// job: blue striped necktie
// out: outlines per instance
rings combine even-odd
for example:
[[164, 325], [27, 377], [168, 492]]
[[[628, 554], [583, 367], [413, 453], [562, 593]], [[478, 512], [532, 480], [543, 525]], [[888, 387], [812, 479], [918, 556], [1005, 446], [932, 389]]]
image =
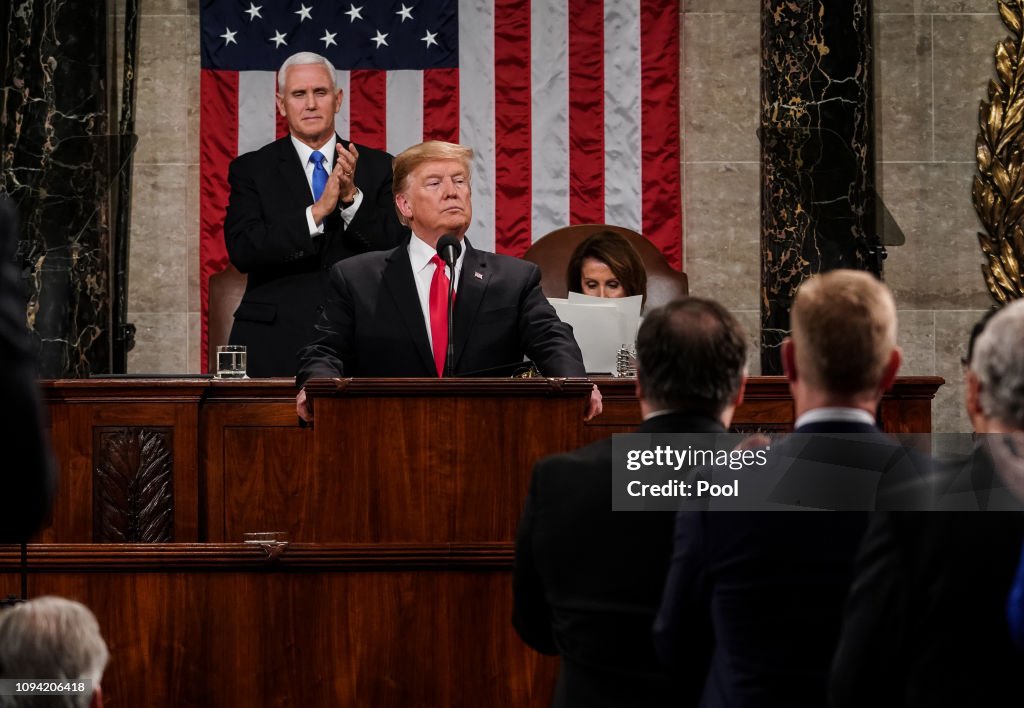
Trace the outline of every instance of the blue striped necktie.
[[313, 151], [310, 157], [310, 162], [314, 164], [312, 179], [312, 186], [314, 201], [319, 201], [327, 182], [328, 174], [323, 165], [324, 157], [320, 151]]

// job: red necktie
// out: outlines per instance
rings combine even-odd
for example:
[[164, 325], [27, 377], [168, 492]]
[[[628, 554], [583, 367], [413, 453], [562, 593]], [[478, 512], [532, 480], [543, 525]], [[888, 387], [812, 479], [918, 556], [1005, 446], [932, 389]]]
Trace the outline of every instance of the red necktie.
[[448, 329], [447, 310], [448, 294], [450, 279], [447, 274], [445, 264], [436, 253], [429, 262], [435, 264], [435, 271], [430, 285], [429, 298], [429, 308], [432, 344], [436, 368], [439, 377], [443, 376], [445, 360], [448, 346]]

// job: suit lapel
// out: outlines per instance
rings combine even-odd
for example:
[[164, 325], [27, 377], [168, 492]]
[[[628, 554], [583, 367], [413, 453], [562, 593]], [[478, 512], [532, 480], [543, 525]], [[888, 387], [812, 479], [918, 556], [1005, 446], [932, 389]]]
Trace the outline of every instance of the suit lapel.
[[299, 162], [297, 154], [289, 136], [286, 136], [278, 141], [278, 167], [283, 184], [290, 194], [290, 203], [307, 206], [313, 203], [312, 194], [302, 166]]
[[382, 277], [384, 286], [392, 297], [396, 307], [404, 322], [416, 352], [427, 371], [436, 373], [436, 369], [416, 288], [406, 245], [404, 244], [391, 251], [388, 257]]
[[455, 360], [452, 366], [454, 372], [462, 357], [488, 285], [490, 275], [484, 254], [473, 249], [468, 240], [464, 239], [465, 254], [459, 280], [453, 315], [453, 326], [455, 337]]

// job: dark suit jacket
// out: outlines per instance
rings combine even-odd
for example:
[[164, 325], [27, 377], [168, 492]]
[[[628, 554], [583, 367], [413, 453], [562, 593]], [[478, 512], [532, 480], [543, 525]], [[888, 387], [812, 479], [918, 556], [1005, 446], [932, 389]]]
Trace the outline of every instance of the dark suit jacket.
[[45, 429], [26, 324], [25, 300], [13, 260], [18, 239], [16, 213], [5, 195], [0, 195], [0, 429], [4, 459], [0, 464], [0, 544], [26, 541], [42, 524], [49, 513], [56, 482], [56, 474]]
[[[1019, 672], [1022, 659], [1013, 646], [1006, 618], [1006, 606], [1024, 534], [1024, 516], [1018, 503], [1017, 511], [934, 512], [879, 513], [871, 522], [858, 556], [856, 577], [847, 602], [841, 638], [835, 658], [830, 685], [831, 703], [836, 706], [907, 706], [965, 708], [1020, 704]], [[991, 461], [979, 450], [968, 473], [978, 477], [992, 477]]]
[[[854, 557], [869, 516], [868, 512], [790, 511], [762, 512], [681, 510], [676, 521], [674, 552], [662, 604], [655, 626], [655, 643], [662, 660], [683, 670], [688, 682], [705, 680], [701, 706], [764, 707], [823, 706], [826, 701], [826, 683], [831, 657], [838, 637], [844, 598], [853, 576]], [[852, 458], [866, 471], [864, 486], [873, 490], [879, 484], [871, 465], [881, 469], [891, 464], [895, 443], [871, 425], [838, 422], [802, 427], [798, 433], [830, 432], [863, 436], [864, 447], [856, 443], [793, 448], [784, 441], [774, 446], [763, 474], [786, 481], [772, 466], [805, 453], [824, 466], [846, 466]]]
[[363, 194], [362, 203], [347, 229], [337, 211], [325, 220], [324, 233], [313, 238], [309, 233], [304, 209], [313, 203], [312, 192], [289, 136], [238, 157], [231, 164], [228, 177], [231, 190], [225, 221], [225, 241], [231, 262], [248, 277], [246, 291], [237, 310], [229, 342], [248, 346], [248, 374], [254, 377], [293, 376], [297, 369], [297, 351], [312, 340], [314, 327], [327, 295], [327, 270], [336, 262], [359, 253], [395, 247], [409, 232], [399, 224], [393, 203], [391, 155], [357, 144], [360, 155], [354, 181]]
[[[331, 297], [316, 329], [320, 337], [301, 352], [297, 383], [301, 388], [309, 378], [345, 376], [378, 377], [437, 377], [437, 373], [411, 267], [406, 243], [392, 250], [361, 255], [335, 264], [330, 273]], [[585, 376], [582, 356], [569, 326], [560, 321], [541, 291], [539, 269], [532, 263], [475, 249], [464, 240], [465, 252], [453, 312], [455, 375], [487, 375], [489, 369], [512, 365], [529, 355], [545, 376]]]
[[[612, 507], [612, 442], [610, 438], [569, 453], [545, 458], [536, 465], [517, 534], [514, 576], [514, 626], [525, 642], [542, 653], [561, 655], [560, 674], [553, 705], [563, 707], [683, 706], [686, 693], [671, 673], [661, 667], [654, 654], [650, 631], [663, 587], [672, 546], [673, 511], [613, 512]], [[714, 419], [678, 413], [659, 416], [642, 423], [637, 433], [722, 433], [725, 429]]]

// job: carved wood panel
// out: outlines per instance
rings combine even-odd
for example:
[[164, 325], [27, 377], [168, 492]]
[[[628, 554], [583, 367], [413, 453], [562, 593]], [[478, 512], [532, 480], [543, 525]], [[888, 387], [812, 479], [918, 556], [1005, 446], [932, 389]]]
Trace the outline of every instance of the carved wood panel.
[[142, 543], [169, 542], [174, 540], [173, 469], [173, 429], [169, 427], [140, 427], [94, 427], [93, 462], [93, 541], [99, 543]]

